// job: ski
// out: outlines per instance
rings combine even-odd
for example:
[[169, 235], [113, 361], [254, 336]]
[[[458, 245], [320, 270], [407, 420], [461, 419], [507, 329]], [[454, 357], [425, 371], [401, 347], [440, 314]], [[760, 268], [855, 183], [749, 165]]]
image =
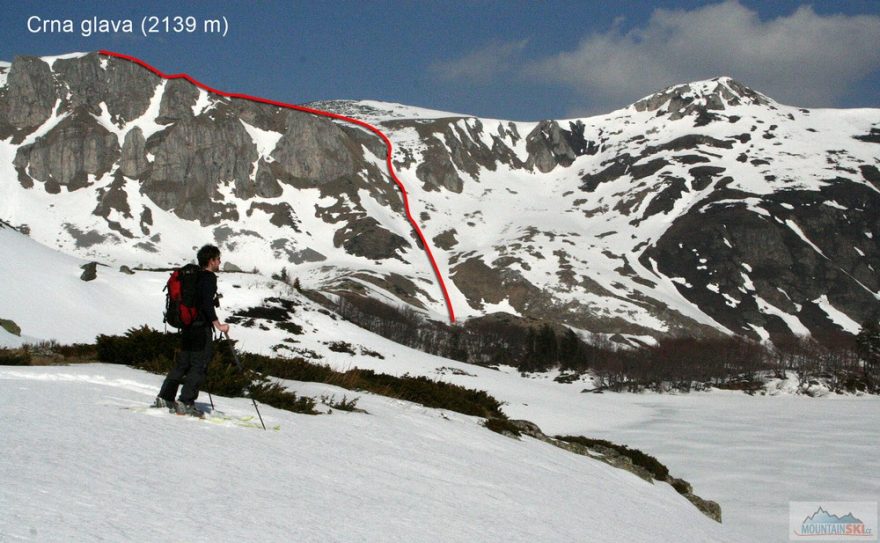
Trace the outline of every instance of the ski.
[[[153, 415], [171, 415], [189, 418], [203, 422], [223, 426], [233, 426], [247, 428], [262, 429], [262, 425], [256, 421], [254, 416], [250, 415], [241, 416], [231, 415], [221, 411], [213, 410], [202, 412], [202, 416], [177, 413], [166, 408], [151, 405], [147, 406], [135, 406], [123, 407], [123, 409], [139, 413], [143, 413]], [[267, 428], [276, 431], [280, 431], [281, 425], [275, 425]]]

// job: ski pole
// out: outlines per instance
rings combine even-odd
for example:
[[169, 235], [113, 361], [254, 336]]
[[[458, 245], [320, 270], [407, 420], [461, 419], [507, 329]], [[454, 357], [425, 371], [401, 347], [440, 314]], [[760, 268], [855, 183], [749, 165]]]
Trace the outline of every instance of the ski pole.
[[[234, 361], [236, 365], [240, 372], [244, 371], [241, 363], [228, 334], [228, 332], [224, 332], [225, 336], [231, 352], [232, 352]], [[251, 397], [248, 389], [247, 393], [250, 398], [251, 399], [257, 413], [262, 426], [265, 431], [266, 428], [258, 408], [256, 401]]]

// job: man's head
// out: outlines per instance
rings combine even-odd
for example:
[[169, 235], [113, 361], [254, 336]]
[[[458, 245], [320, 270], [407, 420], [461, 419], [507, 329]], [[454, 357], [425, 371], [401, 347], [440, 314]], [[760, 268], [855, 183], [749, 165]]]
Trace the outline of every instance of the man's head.
[[221, 259], [220, 258], [220, 251], [218, 247], [211, 245], [205, 245], [198, 251], [197, 256], [198, 265], [207, 270], [213, 272], [219, 271]]

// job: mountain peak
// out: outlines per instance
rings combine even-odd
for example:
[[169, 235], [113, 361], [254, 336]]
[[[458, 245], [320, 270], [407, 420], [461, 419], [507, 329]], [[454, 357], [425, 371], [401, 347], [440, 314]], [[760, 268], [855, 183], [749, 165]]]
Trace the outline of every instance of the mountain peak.
[[694, 112], [703, 113], [707, 110], [723, 110], [729, 107], [748, 105], [772, 105], [773, 100], [757, 92], [728, 76], [724, 76], [706, 80], [671, 86], [659, 92], [646, 97], [634, 103], [632, 107], [639, 111], [659, 111], [657, 115], [670, 114], [670, 120], [676, 120]]

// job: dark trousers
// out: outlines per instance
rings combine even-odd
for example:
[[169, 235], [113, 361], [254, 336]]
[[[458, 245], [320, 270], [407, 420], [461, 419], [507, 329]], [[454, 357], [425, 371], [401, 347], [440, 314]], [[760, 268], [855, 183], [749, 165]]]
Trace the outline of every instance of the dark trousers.
[[178, 400], [183, 403], [192, 403], [198, 398], [200, 388], [206, 379], [207, 367], [212, 358], [213, 352], [213, 339], [211, 327], [204, 328], [205, 338], [204, 346], [201, 350], [195, 351], [182, 350], [178, 352], [174, 368], [168, 374], [162, 386], [158, 396], [170, 402], [174, 401], [179, 385], [184, 384]]

